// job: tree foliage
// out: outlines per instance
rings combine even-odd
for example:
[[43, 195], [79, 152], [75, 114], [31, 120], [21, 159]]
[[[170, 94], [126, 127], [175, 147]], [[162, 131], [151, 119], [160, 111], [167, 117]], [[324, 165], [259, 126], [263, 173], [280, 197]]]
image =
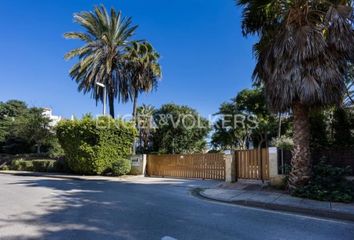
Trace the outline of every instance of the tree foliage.
[[294, 117], [294, 149], [292, 163], [292, 169], [289, 179], [289, 187], [291, 191], [306, 184], [310, 178], [311, 173], [310, 152], [310, 126], [309, 117], [311, 109], [315, 107], [321, 107], [341, 104], [345, 93], [345, 77], [348, 70], [348, 63], [352, 62], [354, 49], [353, 10], [351, 1], [316, 1], [298, 0], [293, 1], [281, 0], [277, 1], [269, 0], [260, 1], [250, 0], [237, 0], [238, 5], [243, 7], [242, 29], [245, 35], [258, 34], [259, 40], [254, 47], [254, 51], [257, 62], [254, 72], [254, 80], [259, 84], [264, 86], [267, 102], [272, 110], [284, 112], [291, 109]]
[[18, 100], [10, 100], [5, 103], [1, 102], [0, 103], [0, 142], [2, 142], [6, 141], [6, 138], [10, 135], [11, 131], [13, 128], [13, 124], [15, 120], [18, 116], [24, 115], [27, 110], [27, 107], [26, 103]]
[[124, 67], [124, 76], [128, 78], [129, 91], [130, 97], [133, 101], [133, 118], [136, 119], [137, 109], [137, 102], [139, 94], [143, 92], [149, 92], [157, 87], [158, 80], [161, 76], [161, 68], [158, 62], [160, 56], [156, 51], [151, 44], [146, 41], [135, 41], [128, 47], [127, 52], [125, 56], [126, 59]]
[[315, 111], [311, 114], [310, 120], [311, 126], [311, 148], [314, 150], [326, 149], [330, 148], [335, 149], [339, 151], [338, 149], [350, 147], [354, 146], [354, 114], [350, 109], [346, 108], [336, 107], [338, 108], [331, 108], [323, 110], [319, 110]]
[[221, 105], [217, 114], [219, 118], [214, 125], [214, 132], [212, 136], [212, 144], [214, 148], [223, 150], [228, 149], [246, 149], [253, 145], [256, 147], [268, 146], [271, 139], [276, 136], [277, 126], [275, 115], [271, 114], [268, 110], [265, 101], [264, 95], [262, 89], [258, 88], [253, 89], [246, 89], [239, 92], [235, 98], [228, 102]]
[[292, 107], [294, 102], [300, 102], [305, 105], [311, 106], [339, 104], [345, 91], [344, 80], [347, 70], [347, 63], [351, 61], [352, 54], [354, 47], [354, 36], [351, 24], [353, 19], [351, 1], [308, 1], [304, 0], [288, 1], [269, 1], [237, 0], [238, 4], [244, 7], [242, 26], [244, 34], [259, 34], [260, 40], [254, 47], [257, 63], [254, 74], [255, 80], [264, 83], [266, 95], [270, 106], [278, 111], [285, 111]]
[[13, 133], [15, 137], [25, 139], [29, 143], [33, 143], [37, 149], [37, 153], [41, 153], [41, 147], [46, 144], [49, 145], [54, 137], [54, 134], [50, 126], [51, 120], [43, 115], [43, 109], [39, 108], [30, 108], [25, 114], [21, 115], [15, 120], [13, 128]]
[[173, 104], [165, 104], [155, 111], [153, 115], [156, 126], [156, 130], [153, 134], [153, 151], [161, 153], [189, 153], [202, 152], [206, 147], [206, 138], [210, 130], [209, 123], [206, 119], [200, 116], [197, 111], [186, 106], [181, 106]]
[[125, 78], [122, 74], [122, 69], [124, 60], [124, 56], [127, 52], [127, 48], [132, 40], [131, 39], [137, 27], [133, 25], [131, 18], [126, 18], [122, 16], [121, 12], [117, 12], [112, 8], [109, 13], [103, 5], [99, 7], [95, 7], [93, 12], [81, 12], [74, 15], [74, 21], [84, 28], [86, 32], [70, 32], [63, 35], [68, 39], [77, 39], [84, 42], [83, 46], [72, 50], [65, 55], [65, 59], [71, 59], [78, 56], [79, 60], [70, 71], [70, 75], [78, 84], [78, 90], [84, 93], [91, 93], [91, 95], [96, 101], [103, 101], [104, 95], [103, 89], [97, 86], [95, 82], [103, 83], [106, 87], [108, 95], [110, 111], [111, 116], [114, 117], [114, 99], [117, 98], [124, 102], [129, 100], [129, 86]]
[[28, 108], [25, 102], [15, 100], [11, 100], [4, 103], [0, 103], [0, 141], [1, 151], [8, 153], [28, 153], [33, 151], [33, 148], [37, 148], [37, 152], [40, 152], [42, 146], [49, 148], [53, 140], [53, 133], [50, 126], [50, 120], [43, 115], [43, 109], [39, 108]]

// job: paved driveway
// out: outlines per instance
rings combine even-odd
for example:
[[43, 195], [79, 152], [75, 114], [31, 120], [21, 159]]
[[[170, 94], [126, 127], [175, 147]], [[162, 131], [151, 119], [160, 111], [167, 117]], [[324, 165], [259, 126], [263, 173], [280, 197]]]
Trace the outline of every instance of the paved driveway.
[[212, 185], [216, 182], [206, 181], [195, 181], [164, 179], [151, 179], [133, 178], [122, 182], [102, 181], [81, 181], [54, 179], [39, 177], [25, 177], [4, 175], [0, 175], [0, 240], [27, 239], [99, 240], [112, 239], [143, 240], [178, 239], [213, 240], [234, 239], [238, 240], [257, 239], [297, 239], [301, 240], [312, 239], [329, 239], [354, 240], [354, 223], [332, 221], [295, 215], [209, 202], [196, 198], [190, 194], [190, 187]]

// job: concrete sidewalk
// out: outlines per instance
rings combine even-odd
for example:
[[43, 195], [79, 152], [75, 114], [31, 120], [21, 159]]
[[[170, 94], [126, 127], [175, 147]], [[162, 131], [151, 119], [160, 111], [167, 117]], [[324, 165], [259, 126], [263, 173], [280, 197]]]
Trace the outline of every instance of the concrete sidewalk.
[[205, 198], [218, 201], [253, 207], [257, 207], [266, 209], [277, 210], [299, 213], [322, 217], [354, 221], [354, 204], [350, 204], [318, 201], [293, 197], [285, 193], [279, 192], [256, 190], [229, 189], [217, 188], [211, 188], [198, 191], [199, 195]]

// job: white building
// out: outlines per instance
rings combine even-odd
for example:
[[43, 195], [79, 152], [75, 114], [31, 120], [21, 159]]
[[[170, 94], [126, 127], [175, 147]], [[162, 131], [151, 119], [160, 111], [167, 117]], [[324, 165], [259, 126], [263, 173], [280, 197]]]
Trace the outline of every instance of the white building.
[[60, 120], [61, 122], [62, 118], [61, 116], [56, 116], [51, 113], [53, 112], [51, 108], [44, 108], [43, 115], [51, 120], [50, 126], [52, 127], [56, 126], [59, 122]]

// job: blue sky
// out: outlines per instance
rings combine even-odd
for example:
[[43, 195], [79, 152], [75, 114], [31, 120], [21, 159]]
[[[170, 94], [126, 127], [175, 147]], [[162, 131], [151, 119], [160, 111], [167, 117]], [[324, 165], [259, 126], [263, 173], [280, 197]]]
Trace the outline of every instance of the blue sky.
[[[139, 25], [136, 38], [149, 40], [161, 55], [161, 63], [163, 70], [163, 78], [155, 92], [140, 97], [139, 103], [151, 104], [157, 107], [165, 103], [172, 103], [188, 105], [196, 109], [204, 116], [215, 113], [221, 103], [235, 96], [238, 91], [251, 86], [251, 76], [254, 66], [254, 59], [252, 55], [252, 45], [255, 39], [243, 37], [240, 30], [241, 11], [232, 0], [112, 0], [108, 1], [82, 0], [62, 0], [58, 1], [46, 0], [9, 0], [1, 2], [0, 15], [1, 42], [0, 47], [0, 101], [6, 101], [10, 99], [20, 99], [26, 101], [30, 106], [51, 107], [55, 114], [70, 117], [73, 113], [77, 116], [90, 112], [94, 114], [100, 113], [102, 108], [100, 104], [97, 106], [90, 96], [77, 92], [76, 84], [68, 75], [69, 70], [75, 61], [66, 62], [63, 57], [67, 51], [80, 45], [79, 41], [63, 39], [64, 32], [81, 30], [73, 21], [73, 13], [85, 10], [91, 10], [93, 6], [102, 3], [106, 6], [122, 10], [123, 15], [132, 17], [135, 24]], [[119, 114], [131, 113], [131, 104], [117, 104], [115, 111]]]

